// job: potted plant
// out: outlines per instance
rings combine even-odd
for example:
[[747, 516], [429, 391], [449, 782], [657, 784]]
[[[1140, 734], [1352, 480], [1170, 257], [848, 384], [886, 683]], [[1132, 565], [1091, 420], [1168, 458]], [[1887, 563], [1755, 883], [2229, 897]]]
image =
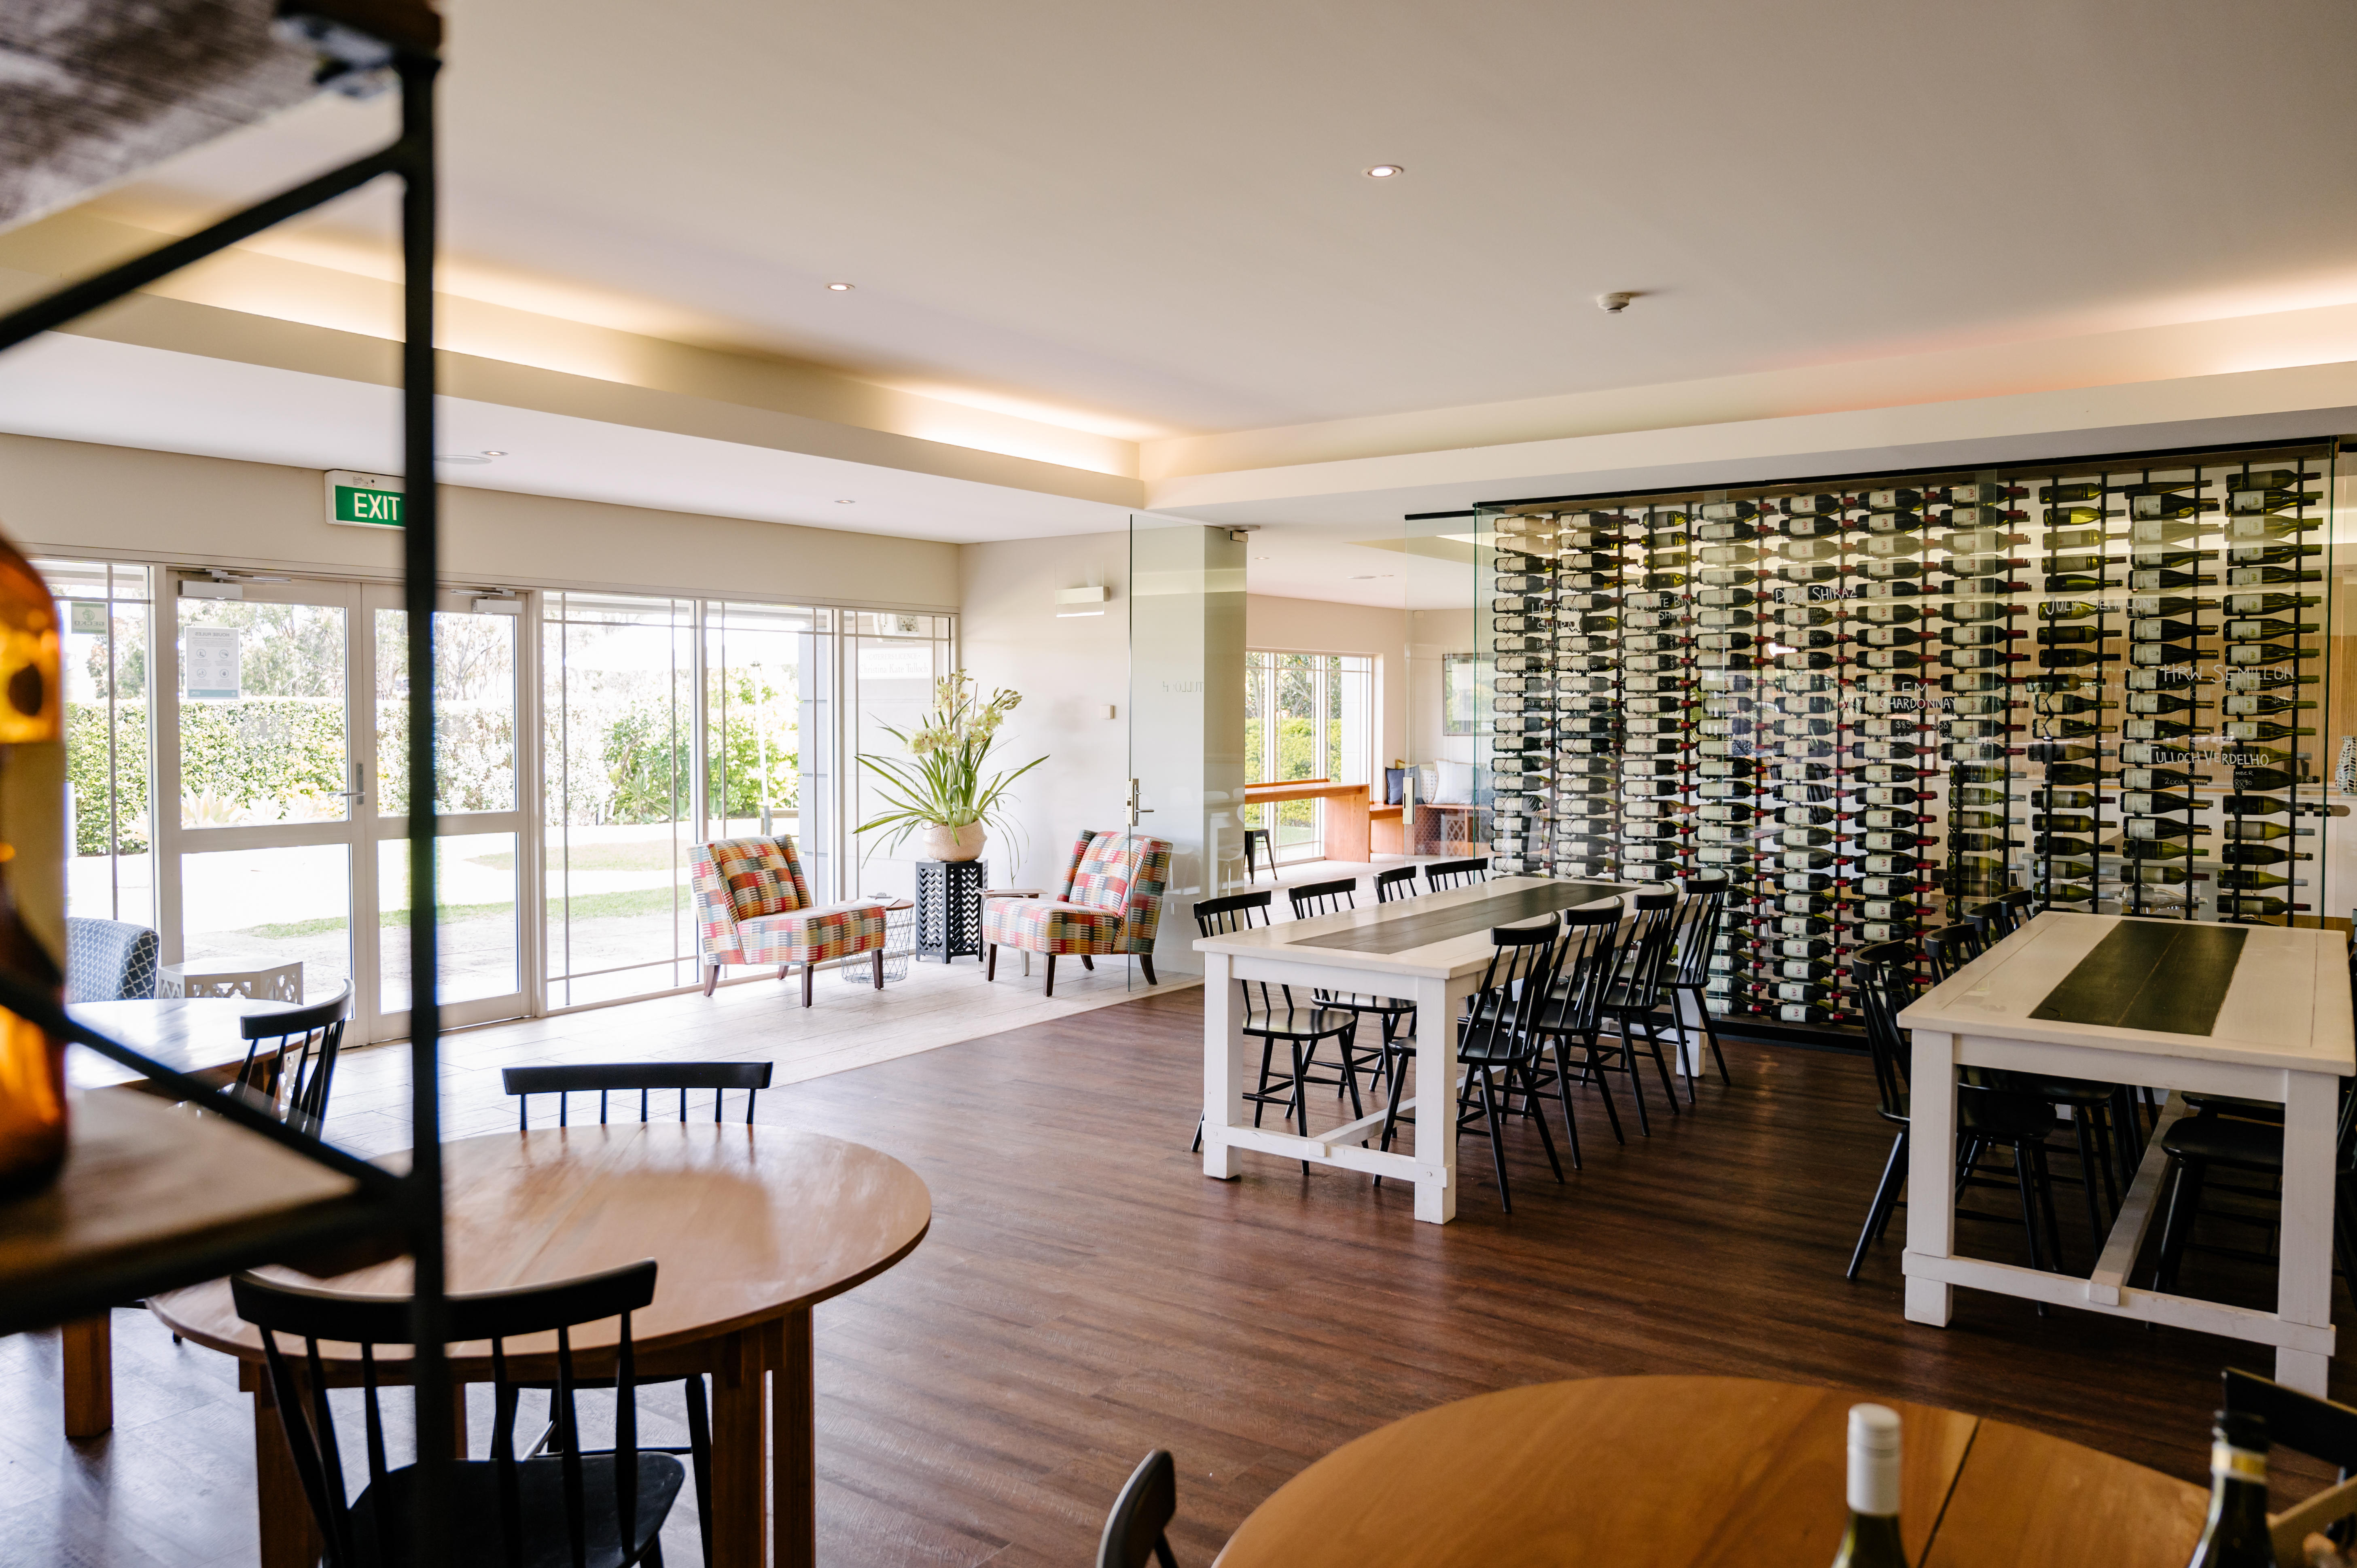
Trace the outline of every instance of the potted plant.
[[859, 754], [858, 760], [877, 775], [887, 809], [855, 830], [861, 833], [885, 830], [884, 846], [895, 847], [918, 832], [922, 858], [961, 862], [979, 857], [989, 828], [1013, 826], [1001, 815], [1009, 784], [1048, 759], [1043, 756], [1013, 769], [984, 776], [996, 746], [996, 732], [1006, 717], [1022, 700], [1017, 693], [1001, 688], [985, 703], [979, 699], [971, 678], [961, 669], [937, 682], [933, 711], [913, 734], [883, 725], [910, 754], [909, 760]]

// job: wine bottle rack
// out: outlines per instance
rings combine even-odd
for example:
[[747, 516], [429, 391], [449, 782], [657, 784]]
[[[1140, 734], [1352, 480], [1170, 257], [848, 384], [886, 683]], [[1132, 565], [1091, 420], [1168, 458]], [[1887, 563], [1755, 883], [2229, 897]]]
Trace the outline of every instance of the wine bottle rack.
[[2184, 453], [1742, 489], [1487, 505], [1477, 513], [1480, 644], [1494, 664], [1482, 724], [1498, 869], [1652, 883], [1724, 874], [1730, 897], [1708, 983], [1713, 1010], [1807, 1028], [1856, 1024], [1849, 957], [1864, 944], [1920, 938], [1984, 902], [2023, 888], [2043, 908], [2278, 924], [2324, 914], [2322, 832], [2338, 736], [2328, 734], [2329, 538], [2336, 453], [2330, 442], [2258, 450]]

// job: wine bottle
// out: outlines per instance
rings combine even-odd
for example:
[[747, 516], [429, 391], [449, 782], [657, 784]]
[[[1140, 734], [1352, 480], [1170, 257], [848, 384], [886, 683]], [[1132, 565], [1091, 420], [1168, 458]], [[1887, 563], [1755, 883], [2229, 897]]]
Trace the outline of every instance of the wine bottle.
[[1851, 1406], [1848, 1418], [1846, 1497], [1849, 1519], [1833, 1568], [1909, 1568], [1900, 1531], [1900, 1418], [1895, 1411], [1884, 1405], [1862, 1403]]
[[[2128, 586], [2134, 591], [2140, 592], [2200, 586], [2211, 580], [2196, 573], [2166, 569], [2136, 569], [2128, 574]], [[2266, 570], [2271, 568], [2250, 568], [2254, 570]]]
[[2228, 865], [2241, 866], [2262, 865], [2276, 865], [2314, 859], [2309, 854], [2262, 844], [2230, 843], [2221, 849], [2219, 858]]
[[2235, 870], [2222, 870], [2214, 875], [2221, 888], [2242, 890], [2295, 886], [2295, 878], [2271, 873], [2239, 869]]
[[2088, 573], [2065, 573], [2045, 575], [2042, 590], [2049, 594], [2079, 594], [2100, 593], [2115, 585], [2108, 584], [2101, 575]]
[[2071, 811], [2092, 811], [2098, 804], [2097, 797], [2093, 790], [2040, 788], [2029, 790], [2027, 799], [2032, 808], [2038, 810]]
[[2237, 618], [2226, 622], [2225, 636], [2231, 641], [2248, 641], [2314, 634], [2320, 629], [2319, 623], [2301, 622], [2279, 618]]
[[2226, 480], [2232, 491], [2264, 490], [2280, 490], [2293, 488], [2319, 476], [2292, 469], [2278, 468], [2246, 472], [2242, 475], [2231, 477]]
[[2230, 541], [2290, 540], [2322, 526], [2322, 519], [2246, 515], [2234, 517], [2226, 528]]
[[2071, 669], [2086, 668], [2107, 662], [2117, 662], [2117, 653], [2107, 653], [2098, 648], [2046, 648], [2040, 650], [2038, 660], [2040, 667], [2045, 669]]
[[2203, 726], [2196, 723], [2175, 719], [2142, 716], [2126, 718], [2122, 723], [2120, 732], [2124, 739], [2167, 740], [2190, 738], [2200, 733]]
[[2289, 647], [2273, 643], [2243, 643], [2229, 646], [2225, 650], [2227, 663], [2245, 667], [2262, 667], [2321, 657], [2321, 649]]
[[2238, 567], [2268, 566], [2286, 566], [2304, 557], [2321, 555], [2323, 549], [2321, 543], [2277, 543], [2235, 542], [2229, 545], [2227, 553], [2230, 563]]
[[2238, 564], [2230, 568], [2227, 576], [2228, 585], [2238, 587], [2255, 586], [2321, 581], [2321, 572], [2298, 570], [2278, 565], [2256, 565]]
[[2209, 835], [2212, 831], [2208, 825], [2183, 822], [2168, 816], [2134, 816], [2124, 822], [2124, 836], [2130, 840], [2173, 840]]
[[2130, 496], [2129, 514], [2132, 519], [2169, 520], [2190, 518], [2205, 510], [2216, 510], [2216, 503], [2184, 495], [2147, 492]]
[[[2031, 842], [2032, 853], [2041, 857], [2056, 856], [2081, 857], [2092, 855], [2095, 851], [2092, 841], [2081, 838], [2035, 835]], [[1971, 848], [1994, 848], [1996, 844], [1968, 844]], [[1971, 835], [1959, 835], [1960, 840]]]
[[2222, 728], [2226, 738], [2237, 741], [2268, 741], [2298, 736], [2312, 736], [2317, 733], [2313, 727], [2295, 727], [2269, 722], [2251, 720], [2233, 720], [2224, 724]]
[[2190, 773], [2171, 769], [2140, 767], [2125, 769], [2120, 780], [2126, 789], [2142, 791], [2163, 790], [2191, 790], [2201, 782]]
[[2220, 1411], [2214, 1415], [2211, 1465], [2213, 1490], [2203, 1530], [2187, 1568], [2277, 1568], [2267, 1514], [2267, 1435], [2265, 1419], [2252, 1412]]
[[2093, 786], [2105, 781], [2107, 775], [2098, 767], [2074, 763], [2050, 764], [2044, 776], [2050, 784], [2079, 787]]
[[2119, 637], [2121, 633], [2117, 628], [2096, 628], [2074, 626], [2050, 627], [2038, 628], [2035, 635], [2038, 644], [2051, 646], [2093, 645], [2103, 639]]
[[[2235, 896], [2222, 896], [2216, 903], [2221, 913], [2234, 916], [2273, 918], [2293, 913], [2294, 906], [2286, 900], [2270, 897]], [[2272, 1563], [2273, 1558], [2264, 1560]]]
[[[64, 951], [64, 757], [59, 622], [53, 599], [35, 571], [16, 551], [0, 540], [0, 833], [6, 841], [0, 865], [0, 966], [23, 984], [61, 1002], [62, 971], [57, 956]], [[26, 1018], [0, 1011], [0, 1197], [28, 1192], [48, 1182], [64, 1160], [68, 1130], [63, 1044]]]
[[2281, 611], [2307, 608], [2320, 603], [2319, 596], [2312, 595], [2264, 594], [2233, 594], [2225, 596], [2223, 603], [2226, 613], [2237, 617], [2275, 614]]
[[2126, 709], [2129, 714], [2142, 715], [2161, 715], [2193, 712], [2204, 705], [2194, 699], [2180, 695], [2158, 693], [2134, 693], [2127, 697]]
[[[2230, 818], [2223, 825], [2225, 836], [2231, 840], [2248, 841], [2271, 840], [2293, 836], [2296, 830], [2286, 825], [2247, 820], [2240, 816]], [[2278, 811], [2284, 809], [2281, 802], [2269, 801], [2265, 803]]]
[[2121, 810], [2129, 816], [2147, 817], [2197, 810], [2200, 803], [2192, 796], [2139, 791], [2129, 791], [2121, 796]]
[[2050, 529], [2062, 527], [2100, 523], [2109, 513], [2100, 508], [2084, 506], [2067, 506], [2063, 507], [2050, 507], [2045, 521]]

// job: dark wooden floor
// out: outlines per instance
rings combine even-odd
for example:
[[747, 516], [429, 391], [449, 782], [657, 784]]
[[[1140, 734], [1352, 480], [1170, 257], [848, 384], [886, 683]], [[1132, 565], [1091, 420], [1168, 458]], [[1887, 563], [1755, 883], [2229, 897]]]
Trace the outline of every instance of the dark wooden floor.
[[[1240, 1182], [1210, 1183], [1187, 1150], [1200, 1087], [1200, 993], [1186, 991], [797, 1085], [762, 1097], [760, 1119], [863, 1140], [909, 1161], [931, 1186], [938, 1213], [931, 1237], [905, 1264], [818, 1313], [821, 1555], [829, 1565], [1077, 1564], [1091, 1561], [1107, 1501], [1138, 1455], [1163, 1444], [1179, 1463], [1179, 1561], [1203, 1565], [1256, 1502], [1318, 1455], [1384, 1422], [1438, 1402], [1503, 1386], [1596, 1374], [1717, 1372], [1847, 1385], [2016, 1421], [2195, 1479], [2206, 1475], [2206, 1421], [2223, 1364], [2268, 1369], [2266, 1353], [2227, 1342], [1961, 1293], [1957, 1324], [1943, 1331], [1902, 1321], [1896, 1231], [1853, 1284], [1841, 1273], [1888, 1144], [1857, 1058], [1732, 1044], [1735, 1087], [1704, 1086], [1697, 1110], [1617, 1149], [1589, 1106], [1587, 1168], [1557, 1189], [1527, 1133], [1512, 1140], [1518, 1210], [1501, 1216], [1480, 1143], [1468, 1140], [1459, 1220], [1448, 1228], [1414, 1224], [1410, 1193], [1258, 1157]], [[128, 1564], [253, 1562], [247, 1416], [221, 1358], [170, 1343], [141, 1313], [122, 1313], [122, 1424], [112, 1439], [71, 1445], [58, 1435], [53, 1337], [0, 1343], [0, 1562]], [[2266, 1278], [2244, 1265], [2197, 1259], [2186, 1283], [2265, 1299]], [[2018, 1227], [1967, 1223], [1964, 1241], [1987, 1256], [2018, 1256]], [[2088, 1256], [2083, 1223], [2065, 1232], [2078, 1267]]]

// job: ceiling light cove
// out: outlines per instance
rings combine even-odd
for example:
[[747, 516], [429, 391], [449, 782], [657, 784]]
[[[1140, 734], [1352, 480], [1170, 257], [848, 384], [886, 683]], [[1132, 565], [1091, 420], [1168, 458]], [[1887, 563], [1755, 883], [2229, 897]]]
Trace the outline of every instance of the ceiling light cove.
[[1367, 167], [1363, 172], [1366, 177], [1377, 179], [1385, 179], [1396, 177], [1405, 173], [1404, 166], [1394, 164], [1379, 164]]

